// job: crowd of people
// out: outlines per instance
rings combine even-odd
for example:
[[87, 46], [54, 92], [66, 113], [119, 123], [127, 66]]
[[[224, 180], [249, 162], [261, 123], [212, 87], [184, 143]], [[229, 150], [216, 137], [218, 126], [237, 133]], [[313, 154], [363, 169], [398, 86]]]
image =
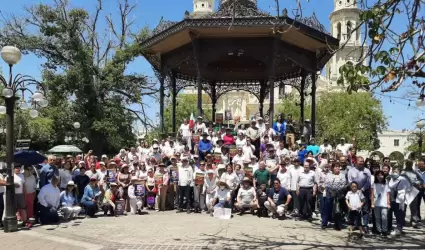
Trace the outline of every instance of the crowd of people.
[[[201, 116], [196, 123], [193, 127], [185, 120], [181, 126], [177, 137], [160, 140], [154, 139], [150, 142], [141, 139], [139, 146], [121, 150], [116, 156], [110, 157], [103, 155], [98, 159], [91, 150], [85, 155], [59, 157], [50, 155], [40, 168], [15, 165], [15, 199], [18, 218], [29, 228], [33, 224], [29, 218], [35, 218], [42, 224], [58, 223], [60, 219], [71, 220], [80, 215], [95, 217], [100, 211], [106, 216], [118, 216], [124, 214], [145, 214], [147, 210], [158, 211], [173, 210], [177, 212], [213, 214], [223, 208], [241, 216], [247, 213], [262, 217], [311, 221], [316, 216], [321, 218], [321, 229], [326, 230], [331, 224], [334, 230], [342, 230], [347, 224], [350, 230], [357, 229], [363, 234], [402, 235], [405, 224], [406, 210], [410, 209], [410, 221], [415, 228], [421, 223], [420, 207], [422, 198], [425, 202], [425, 162], [420, 158], [416, 164], [408, 160], [403, 166], [391, 165], [388, 157], [378, 161], [356, 156], [355, 141], [347, 143], [344, 137], [334, 148], [325, 138], [322, 145], [318, 145], [314, 138], [295, 138], [292, 117], [282, 117], [271, 126], [260, 117], [252, 121], [248, 128], [235, 131], [226, 126], [215, 129], [204, 124]], [[5, 181], [0, 179], [0, 193], [4, 192]]]

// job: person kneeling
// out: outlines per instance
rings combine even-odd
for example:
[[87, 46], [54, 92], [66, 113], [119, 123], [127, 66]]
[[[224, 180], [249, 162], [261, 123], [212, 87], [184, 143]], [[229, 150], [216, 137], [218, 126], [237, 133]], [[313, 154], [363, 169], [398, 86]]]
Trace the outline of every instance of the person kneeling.
[[81, 204], [85, 207], [86, 213], [89, 217], [96, 217], [95, 215], [98, 209], [98, 205], [97, 205], [99, 197], [101, 193], [100, 189], [98, 188], [97, 181], [97, 177], [92, 177], [91, 176], [89, 185], [86, 186], [84, 190], [84, 194], [81, 201]]
[[115, 210], [116, 208], [115, 202], [119, 195], [118, 187], [117, 183], [113, 182], [112, 181], [109, 185], [110, 187], [105, 193], [102, 204], [102, 208], [104, 212], [104, 215], [105, 217], [108, 213], [109, 210], [111, 216], [116, 216]]
[[73, 181], [69, 181], [66, 186], [66, 190], [62, 191], [60, 195], [60, 202], [62, 206], [62, 211], [64, 215], [64, 220], [66, 220], [75, 219], [79, 214], [81, 210], [81, 206], [78, 206], [77, 199], [75, 193], [75, 185]]
[[141, 211], [143, 207], [143, 204], [144, 193], [143, 191], [143, 197], [141, 193], [140, 194], [138, 189], [136, 193], [136, 189], [138, 178], [135, 176], [134, 175], [131, 179], [131, 184], [128, 189], [128, 196], [130, 200], [130, 206], [132, 215], [133, 214], [137, 214], [135, 213], [141, 214]]
[[258, 208], [258, 204], [256, 196], [256, 192], [254, 188], [254, 187], [251, 186], [250, 179], [246, 176], [243, 180], [242, 185], [238, 192], [237, 197], [237, 202], [236, 206], [240, 211], [239, 215], [242, 215], [246, 210], [250, 209], [252, 214], [255, 214], [255, 210]]
[[59, 222], [59, 216], [57, 210], [59, 206], [60, 202], [60, 190], [58, 186], [59, 180], [59, 176], [52, 176], [51, 183], [46, 185], [42, 187], [38, 195], [38, 200], [40, 204], [40, 213], [39, 218], [41, 224], [54, 224]]
[[281, 184], [279, 179], [275, 179], [273, 184], [273, 188], [271, 188], [268, 192], [268, 199], [264, 204], [264, 205], [267, 209], [269, 212], [269, 217], [275, 218], [278, 217], [284, 217], [286, 210], [286, 209], [292, 198], [288, 191], [285, 188], [281, 187]]
[[[231, 208], [231, 191], [228, 185], [223, 181], [219, 181], [218, 184], [217, 190], [215, 193], [214, 200], [218, 202], [214, 205], [214, 209], [219, 208]], [[213, 216], [213, 213], [211, 213], [211, 216]]]

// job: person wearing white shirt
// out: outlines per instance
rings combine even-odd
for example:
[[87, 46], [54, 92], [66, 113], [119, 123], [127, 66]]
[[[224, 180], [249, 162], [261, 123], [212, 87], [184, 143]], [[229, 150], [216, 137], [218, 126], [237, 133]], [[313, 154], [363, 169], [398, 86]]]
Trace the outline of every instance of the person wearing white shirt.
[[237, 148], [237, 154], [233, 157], [232, 162], [234, 165], [238, 164], [242, 166], [243, 162], [245, 158], [243, 154], [243, 152], [242, 148]]
[[258, 128], [258, 132], [259, 132], [261, 138], [265, 135], [266, 127], [263, 121], [263, 118], [262, 117], [258, 117], [257, 120], [257, 122], [256, 127]]
[[244, 134], [243, 134], [240, 132], [238, 132], [238, 136], [236, 140], [235, 139], [235, 143], [237, 148], [242, 147], [246, 145], [246, 140]]
[[375, 216], [376, 226], [376, 230], [381, 234], [387, 235], [389, 231], [388, 224], [388, 210], [391, 206], [390, 197], [390, 191], [388, 184], [385, 179], [383, 171], [378, 170], [375, 174], [376, 178], [375, 182], [371, 185], [371, 206], [373, 210]]
[[192, 135], [189, 123], [188, 123], [187, 119], [184, 119], [182, 124], [181, 125], [179, 129], [179, 132], [182, 137], [182, 140], [186, 141], [190, 149], [191, 147], [191, 143]]
[[197, 131], [202, 130], [199, 132], [203, 133], [207, 133], [208, 131], [208, 130], [204, 122], [203, 121], [203, 117], [201, 116], [199, 116], [195, 125], [195, 131]]
[[277, 179], [279, 179], [281, 184], [281, 187], [285, 188], [286, 190], [290, 190], [290, 182], [289, 173], [287, 170], [287, 166], [286, 162], [281, 162], [280, 165], [280, 169], [277, 174]]
[[300, 207], [300, 202], [298, 197], [296, 193], [297, 189], [297, 184], [300, 173], [304, 171], [303, 167], [300, 166], [300, 161], [299, 159], [295, 159], [293, 162], [294, 164], [293, 168], [289, 171], [289, 177], [290, 189], [290, 193], [294, 200], [293, 204], [293, 208], [294, 214], [298, 214]]
[[31, 166], [26, 166], [24, 172], [25, 183], [24, 184], [26, 192], [25, 197], [26, 205], [27, 217], [30, 218], [34, 218], [34, 202], [36, 197], [37, 181], [36, 177], [34, 173], [34, 168]]
[[245, 160], [250, 161], [252, 156], [254, 155], [255, 151], [255, 146], [251, 144], [251, 140], [252, 139], [248, 138], [246, 140], [246, 146], [245, 144], [242, 148], [244, 159]]
[[[217, 182], [218, 186], [216, 189], [214, 199], [218, 201], [218, 203], [214, 206], [214, 210], [216, 208], [231, 208], [231, 204], [232, 194], [231, 196], [232, 191], [224, 181], [221, 180]], [[213, 216], [212, 213], [211, 216]]]
[[25, 224], [27, 221], [26, 202], [25, 198], [26, 192], [25, 185], [25, 178], [23, 174], [21, 172], [21, 166], [19, 165], [14, 165], [14, 174], [15, 194], [15, 208], [19, 214], [21, 218], [21, 219]]
[[257, 157], [254, 155], [252, 155], [251, 158], [251, 164], [250, 162], [249, 167], [251, 167], [253, 169], [253, 173], [255, 173], [255, 171], [259, 169], [259, 163], [257, 161]]
[[58, 176], [53, 176], [50, 184], [48, 184], [42, 187], [37, 197], [40, 204], [40, 217], [39, 217], [41, 224], [51, 224], [59, 222], [59, 217], [57, 211], [60, 204], [60, 190], [58, 187], [59, 181]]
[[328, 153], [328, 154], [332, 152], [333, 150], [333, 149], [332, 145], [329, 144], [328, 139], [324, 139], [324, 144], [320, 145], [319, 149], [319, 153], [321, 154], [324, 153]]
[[[336, 147], [336, 150], [341, 152], [343, 156], [347, 156], [349, 150], [354, 146], [353, 144], [345, 143], [345, 138], [342, 137], [340, 140], [340, 145], [339, 143]], [[353, 140], [354, 142], [354, 139]]]
[[217, 178], [216, 178], [214, 170], [209, 170], [206, 172], [206, 176], [207, 175], [204, 182], [203, 189], [202, 193], [205, 194], [205, 200], [207, 209], [207, 213], [211, 213], [214, 204], [214, 200], [217, 188]]
[[288, 148], [287, 150], [284, 146], [284, 142], [283, 141], [279, 141], [279, 146], [278, 146], [276, 151], [276, 155], [280, 157], [283, 156], [289, 156], [289, 153]]
[[191, 193], [193, 185], [194, 174], [193, 169], [190, 165], [185, 165], [178, 168], [178, 175], [179, 181], [178, 179], [179, 191], [179, 210], [176, 212], [183, 212], [184, 207], [185, 208], [187, 209], [187, 213], [191, 213], [190, 209], [191, 207], [190, 201], [191, 199]]
[[3, 194], [4, 194], [6, 190], [5, 185], [6, 187], [6, 181], [3, 177], [3, 174], [0, 174], [0, 227], [3, 227], [3, 222], [2, 217], [3, 219], [4, 205], [4, 198]]
[[225, 172], [221, 175], [220, 180], [221, 181], [225, 182], [229, 188], [233, 191], [236, 190], [239, 184], [240, 184], [239, 181], [238, 175], [237, 177], [236, 172], [235, 174], [231, 165], [228, 165], [226, 168], [226, 172]]

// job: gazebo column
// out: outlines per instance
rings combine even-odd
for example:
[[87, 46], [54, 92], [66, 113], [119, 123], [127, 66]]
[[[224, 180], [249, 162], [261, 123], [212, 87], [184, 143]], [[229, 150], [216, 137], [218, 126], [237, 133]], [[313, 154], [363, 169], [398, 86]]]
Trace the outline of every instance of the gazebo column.
[[304, 115], [305, 97], [305, 87], [306, 75], [304, 71], [303, 71], [301, 75], [301, 79], [300, 94], [300, 126], [301, 132], [304, 124]]
[[215, 123], [216, 109], [217, 98], [216, 95], [216, 83], [214, 80], [211, 84], [211, 93], [212, 109], [212, 122]]
[[269, 116], [269, 123], [271, 127], [273, 126], [274, 118], [274, 83], [276, 75], [276, 66], [278, 55], [280, 38], [281, 36], [279, 32], [274, 38], [273, 42], [273, 46], [269, 68], [269, 90], [270, 98], [269, 111], [270, 109]]
[[316, 135], [316, 72], [312, 72], [311, 75], [312, 82], [311, 89], [311, 128], [312, 132], [311, 134], [314, 139]]
[[193, 56], [195, 60], [197, 75], [197, 85], [196, 83], [197, 89], [197, 114], [198, 116], [202, 116], [202, 82], [201, 73], [200, 54], [199, 41], [194, 33], [190, 32], [190, 36], [193, 48]]
[[165, 137], [164, 115], [164, 100], [165, 84], [166, 72], [165, 68], [162, 68], [160, 73], [159, 82], [160, 80], [159, 95], [159, 104], [160, 126], [160, 132], [162, 137]]
[[176, 78], [174, 73], [172, 73], [171, 76], [172, 94], [172, 128], [173, 136], [176, 136], [176, 108], [177, 104], [176, 101], [177, 93], [176, 82]]
[[260, 81], [260, 87], [259, 104], [259, 112], [261, 117], [263, 117], [264, 113], [264, 106], [265, 92], [266, 88], [265, 81]]

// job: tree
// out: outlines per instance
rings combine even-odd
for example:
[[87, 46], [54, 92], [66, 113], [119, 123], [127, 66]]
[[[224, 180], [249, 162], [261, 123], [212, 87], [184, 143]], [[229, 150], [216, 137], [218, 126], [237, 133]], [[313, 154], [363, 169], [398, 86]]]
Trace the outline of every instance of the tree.
[[[316, 109], [316, 121], [317, 139], [321, 142], [325, 138], [335, 143], [342, 137], [346, 138], [350, 142], [352, 138], [356, 139], [357, 148], [360, 150], [372, 150], [374, 147], [374, 141], [373, 139], [377, 137], [377, 133], [381, 132], [386, 126], [386, 118], [383, 113], [382, 107], [379, 101], [374, 98], [368, 93], [354, 93], [350, 94], [345, 92], [330, 92], [328, 93], [321, 93], [318, 99]], [[296, 105], [294, 100], [289, 99], [284, 101], [278, 109], [286, 115], [292, 113], [294, 119], [299, 120], [300, 107]], [[305, 118], [311, 118], [311, 107], [309, 104], [305, 106]]]
[[[423, 90], [425, 74], [424, 68], [425, 64], [425, 51], [424, 40], [425, 20], [422, 11], [425, 6], [424, 1], [414, 0], [410, 1], [398, 0], [391, 0], [371, 1], [361, 0], [359, 1], [353, 1], [353, 5], [358, 3], [361, 10], [360, 17], [360, 22], [351, 31], [348, 37], [362, 31], [365, 33], [363, 43], [367, 48], [362, 57], [357, 59], [355, 63], [349, 62], [339, 69], [341, 76], [338, 80], [338, 84], [343, 84], [347, 85], [349, 91], [356, 91], [360, 89], [374, 90], [379, 88], [382, 92], [396, 91], [402, 86], [412, 86], [418, 91], [420, 91], [420, 99], [425, 97]], [[347, 41], [340, 46], [342, 48], [347, 45]]]
[[[132, 145], [135, 141], [132, 125], [137, 120], [145, 126], [151, 126], [152, 122], [143, 111], [147, 108], [146, 97], [156, 98], [157, 91], [155, 87], [156, 82], [149, 81], [147, 77], [139, 74], [126, 72], [127, 65], [142, 53], [140, 42], [148, 33], [146, 29], [137, 30], [131, 29], [134, 22], [130, 17], [136, 5], [130, 4], [130, 0], [117, 0], [119, 15], [116, 20], [103, 12], [103, 0], [98, 0], [94, 13], [91, 17], [86, 10], [70, 7], [67, 0], [55, 0], [53, 5], [39, 4], [25, 8], [26, 15], [22, 17], [11, 15], [7, 17], [3, 16], [3, 28], [0, 33], [0, 45], [13, 44], [20, 48], [24, 53], [33, 53], [41, 58], [45, 58], [46, 62], [43, 66], [43, 80], [47, 87], [50, 107], [44, 111], [47, 117], [53, 119], [54, 134], [52, 140], [57, 143], [62, 143], [66, 132], [72, 130], [72, 124], [76, 121], [81, 123], [80, 132], [89, 138], [91, 147], [97, 153], [103, 153], [115, 152], [124, 145]], [[107, 31], [102, 31], [100, 27], [108, 27]], [[138, 105], [138, 109], [130, 108]]]
[[[178, 130], [180, 124], [182, 124], [184, 119], [189, 120], [192, 113], [193, 113], [196, 120], [197, 102], [197, 96], [190, 94], [180, 94], [177, 96], [176, 115], [176, 126]], [[172, 132], [172, 106], [168, 105], [164, 112], [164, 119], [165, 129], [167, 133]], [[204, 107], [203, 112], [204, 110], [204, 119], [210, 119], [212, 116], [212, 110]], [[202, 99], [207, 99], [206, 97]]]

